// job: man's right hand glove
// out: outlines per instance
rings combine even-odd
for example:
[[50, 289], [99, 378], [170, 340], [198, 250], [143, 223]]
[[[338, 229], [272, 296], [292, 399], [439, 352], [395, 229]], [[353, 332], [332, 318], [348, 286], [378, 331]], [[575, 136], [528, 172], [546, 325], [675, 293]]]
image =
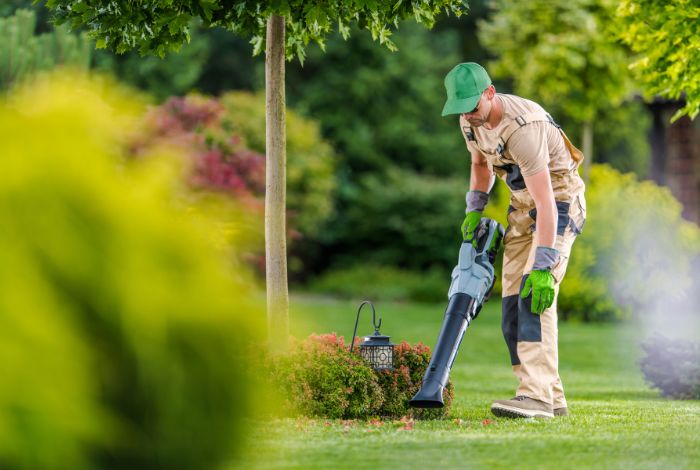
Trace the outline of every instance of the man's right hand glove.
[[468, 211], [462, 224], [461, 229], [464, 241], [469, 241], [476, 247], [476, 243], [475, 232], [478, 226], [482, 216], [482, 211]]
[[488, 193], [480, 191], [468, 191], [466, 194], [466, 216], [462, 224], [461, 229], [464, 241], [470, 241], [475, 248], [476, 246], [475, 232], [481, 219], [483, 211], [488, 201], [489, 196]]

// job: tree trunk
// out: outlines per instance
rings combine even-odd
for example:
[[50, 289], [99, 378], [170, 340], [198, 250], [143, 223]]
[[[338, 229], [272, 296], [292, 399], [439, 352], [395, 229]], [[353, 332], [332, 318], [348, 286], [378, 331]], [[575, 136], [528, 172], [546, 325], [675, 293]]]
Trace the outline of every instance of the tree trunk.
[[585, 121], [583, 124], [582, 135], [582, 151], [585, 157], [584, 161], [583, 170], [583, 177], [585, 181], [588, 181], [591, 166], [593, 159], [593, 132], [592, 123], [589, 121]]
[[285, 25], [283, 17], [273, 15], [268, 19], [266, 42], [266, 183], [265, 210], [266, 270], [268, 339], [273, 350], [285, 350], [287, 346], [289, 327], [288, 308], [289, 304], [288, 293], [286, 239], [286, 157], [285, 112]]

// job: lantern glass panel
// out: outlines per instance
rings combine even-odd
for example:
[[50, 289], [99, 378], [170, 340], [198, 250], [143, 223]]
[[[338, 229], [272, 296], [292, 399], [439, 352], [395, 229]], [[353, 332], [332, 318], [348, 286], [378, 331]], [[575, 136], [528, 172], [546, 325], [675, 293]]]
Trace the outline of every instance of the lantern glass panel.
[[364, 343], [361, 347], [361, 355], [375, 370], [393, 369], [393, 345], [366, 345]]

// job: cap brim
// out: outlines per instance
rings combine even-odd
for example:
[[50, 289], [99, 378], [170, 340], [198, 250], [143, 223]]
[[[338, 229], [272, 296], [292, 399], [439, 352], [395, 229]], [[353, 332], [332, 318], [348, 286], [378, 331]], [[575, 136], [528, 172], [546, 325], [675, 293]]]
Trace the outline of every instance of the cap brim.
[[464, 99], [448, 99], [444, 106], [442, 113], [443, 117], [448, 115], [455, 114], [461, 114], [471, 112], [477, 105], [481, 97], [481, 94], [480, 94]]

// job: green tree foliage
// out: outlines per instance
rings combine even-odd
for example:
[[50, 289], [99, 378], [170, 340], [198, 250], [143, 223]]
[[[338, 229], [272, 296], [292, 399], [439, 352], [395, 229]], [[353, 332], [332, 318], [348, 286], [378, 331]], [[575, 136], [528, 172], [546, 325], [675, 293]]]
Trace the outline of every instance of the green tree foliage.
[[35, 12], [28, 10], [17, 10], [14, 15], [6, 18], [0, 18], [0, 86], [0, 90], [6, 90], [15, 84], [42, 71], [50, 70], [59, 65], [63, 65], [87, 71], [90, 65], [92, 44], [85, 35], [76, 35], [69, 33], [67, 27], [56, 27], [52, 32], [35, 35], [37, 18]]
[[399, 20], [412, 17], [419, 23], [432, 27], [438, 14], [445, 12], [459, 15], [467, 11], [466, 1], [432, 0], [385, 2], [373, 0], [355, 0], [340, 2], [312, 2], [299, 0], [246, 2], [242, 1], [206, 0], [173, 2], [169, 0], [157, 0], [149, 2], [149, 10], [141, 9], [137, 3], [127, 5], [111, 0], [98, 0], [89, 4], [80, 0], [48, 0], [47, 4], [59, 22], [68, 22], [74, 27], [86, 27], [100, 49], [105, 47], [120, 53], [137, 48], [142, 54], [154, 53], [162, 57], [171, 50], [179, 50], [183, 44], [189, 42], [190, 22], [193, 18], [200, 18], [206, 26], [221, 26], [242, 36], [251, 38], [256, 54], [265, 50], [265, 22], [272, 14], [285, 17], [286, 29], [285, 49], [288, 60], [296, 55], [303, 62], [306, 47], [311, 40], [323, 46], [327, 34], [337, 27], [344, 37], [348, 37], [350, 24], [355, 24], [371, 33], [373, 38], [391, 49], [396, 49], [390, 37]]
[[0, 366], [4, 385], [0, 394], [0, 468], [217, 468], [229, 463], [245, 437], [242, 419], [252, 403], [252, 389], [244, 371], [246, 338], [260, 338], [259, 329], [251, 322], [260, 317], [261, 306], [254, 303], [256, 292], [240, 264], [233, 271], [225, 254], [211, 246], [210, 235], [221, 227], [186, 199], [172, 158], [127, 161], [123, 152], [127, 134], [133, 131], [143, 107], [128, 94], [102, 83], [86, 83], [82, 77], [52, 75], [49, 80], [36, 82], [12, 95], [10, 102], [0, 104], [0, 217], [3, 221], [0, 233], [0, 345]]
[[37, 15], [37, 33], [49, 32], [52, 28], [48, 21], [49, 12], [45, 7], [46, 0], [4, 0], [0, 6], [0, 17], [12, 16], [16, 11], [21, 9], [28, 10], [33, 10]]
[[613, 0], [571, 0], [554, 2], [541, 0], [528, 2], [513, 0], [499, 0], [495, 3], [496, 11], [490, 21], [480, 23], [479, 36], [483, 44], [499, 57], [489, 69], [496, 77], [512, 77], [515, 92], [539, 102], [552, 111], [559, 110], [583, 126], [584, 152], [591, 159], [592, 133], [592, 123], [600, 111], [618, 105], [629, 95], [632, 85], [627, 67], [628, 54], [625, 48], [615, 43], [606, 25], [616, 9]]
[[202, 29], [194, 20], [191, 29], [192, 39], [188, 47], [182, 49], [179, 54], [170, 54], [163, 58], [149, 56], [143, 57], [133, 50], [120, 55], [116, 55], [102, 50], [95, 51], [95, 68], [99, 71], [113, 73], [121, 80], [133, 86], [145, 90], [159, 102], [163, 101], [174, 95], [184, 95], [191, 91], [201, 76], [210, 59], [212, 52], [211, 36], [203, 33]]
[[671, 2], [656, 0], [623, 0], [617, 8], [616, 23], [619, 36], [638, 56], [631, 66], [649, 97], [657, 95], [672, 99], [685, 99], [685, 105], [672, 118], [672, 122], [685, 114], [694, 119], [700, 112], [700, 5], [695, 0], [682, 0]]

